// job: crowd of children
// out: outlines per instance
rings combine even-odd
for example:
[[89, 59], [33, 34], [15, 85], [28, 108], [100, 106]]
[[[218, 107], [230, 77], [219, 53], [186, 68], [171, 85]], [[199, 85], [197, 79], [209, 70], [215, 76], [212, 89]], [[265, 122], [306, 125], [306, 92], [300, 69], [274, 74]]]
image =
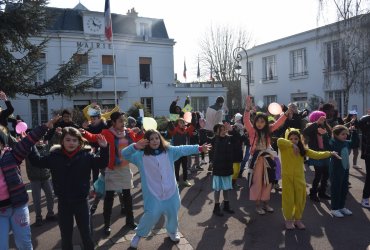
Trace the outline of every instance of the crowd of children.
[[[248, 181], [249, 199], [256, 203], [256, 214], [263, 215], [274, 212], [274, 208], [269, 205], [270, 194], [273, 187], [277, 190], [280, 178], [282, 185], [282, 208], [286, 229], [305, 229], [302, 217], [306, 201], [306, 179], [304, 171], [305, 161], [314, 166], [315, 175], [309, 194], [310, 200], [318, 202], [322, 199], [331, 199], [331, 214], [335, 217], [343, 217], [353, 214], [345, 205], [349, 184], [349, 154], [353, 153], [353, 167], [357, 168], [361, 140], [361, 158], [364, 159], [367, 173], [363, 193], [362, 206], [369, 209], [370, 180], [370, 114], [357, 119], [357, 113], [352, 110], [343, 122], [333, 117], [333, 105], [324, 105], [322, 109], [311, 112], [304, 110], [300, 112], [294, 104], [282, 107], [283, 113], [274, 117], [262, 112], [256, 112], [251, 97], [247, 96], [244, 114], [236, 113], [231, 122], [222, 121], [223, 97], [218, 97], [214, 105], [208, 108], [204, 118], [200, 112], [192, 112], [189, 121], [185, 111], [178, 105], [179, 97], [170, 105], [170, 120], [166, 139], [155, 129], [144, 130], [133, 117], [128, 117], [117, 108], [103, 114], [98, 104], [93, 103], [85, 108], [83, 113], [87, 121], [80, 126], [74, 123], [70, 112], [66, 110], [45, 124], [31, 130], [28, 134], [22, 133], [17, 141], [8, 133], [7, 120], [14, 110], [4, 92], [0, 92], [0, 99], [6, 102], [7, 109], [0, 112], [0, 228], [0, 249], [8, 249], [9, 230], [12, 230], [17, 247], [21, 249], [32, 249], [31, 232], [26, 188], [20, 176], [20, 164], [26, 158], [26, 169], [31, 185], [37, 226], [42, 226], [44, 222], [41, 211], [40, 202], [41, 189], [43, 189], [47, 200], [46, 220], [58, 220], [61, 237], [62, 249], [72, 249], [73, 224], [75, 219], [85, 249], [94, 249], [91, 218], [103, 198], [104, 235], [109, 236], [114, 198], [116, 192], [121, 202], [121, 213], [126, 216], [126, 226], [130, 229], [135, 229], [136, 233], [131, 242], [131, 247], [137, 248], [141, 238], [146, 237], [162, 215], [166, 216], [166, 228], [171, 241], [180, 242], [178, 215], [180, 204], [179, 186], [190, 187], [189, 170], [200, 171], [205, 163], [205, 153], [209, 155], [209, 170], [212, 174], [212, 188], [214, 192], [214, 215], [233, 214], [236, 204], [230, 204], [229, 193], [240, 187], [237, 182], [245, 170]], [[136, 226], [131, 191], [134, 185], [130, 162], [139, 169], [144, 205], [144, 212]], [[97, 192], [92, 202], [88, 200], [94, 182], [103, 181], [105, 188], [103, 192]], [[54, 214], [54, 194], [58, 199], [58, 215]], [[184, 106], [191, 105], [188, 97]], [[180, 165], [182, 169], [182, 181], [180, 181]], [[330, 195], [326, 191], [330, 181]]]

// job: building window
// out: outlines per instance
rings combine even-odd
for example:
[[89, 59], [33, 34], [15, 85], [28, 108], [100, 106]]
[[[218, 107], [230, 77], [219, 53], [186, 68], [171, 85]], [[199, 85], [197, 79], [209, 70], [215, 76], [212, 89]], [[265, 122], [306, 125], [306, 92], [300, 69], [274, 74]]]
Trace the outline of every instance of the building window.
[[263, 81], [266, 81], [277, 80], [276, 61], [276, 56], [269, 56], [263, 58]]
[[199, 111], [205, 114], [206, 111], [208, 106], [209, 106], [209, 102], [208, 97], [191, 97], [190, 103], [193, 109], [193, 111]]
[[46, 80], [46, 57], [45, 53], [41, 53], [41, 54], [37, 62], [38, 67], [40, 67], [40, 70], [37, 72], [36, 77], [36, 81], [35, 79], [36, 85], [44, 83]]
[[141, 57], [139, 58], [140, 70], [140, 81], [141, 83], [146, 82], [152, 82], [151, 77], [151, 68], [152, 58], [145, 57]]
[[249, 78], [249, 83], [254, 83], [255, 79], [254, 81], [254, 75], [253, 71], [254, 71], [253, 65], [253, 61], [249, 61], [248, 64], [248, 73], [249, 77], [248, 80]]
[[275, 95], [267, 95], [263, 97], [264, 102], [264, 106], [266, 106], [267, 107], [270, 103], [277, 102], [277, 96]]
[[102, 72], [104, 76], [113, 76], [114, 74], [114, 65], [113, 56], [111, 55], [102, 55]]
[[304, 49], [300, 49], [296, 50], [290, 52], [291, 70], [290, 77], [296, 77], [308, 75], [307, 69], [306, 56], [306, 49], [302, 48]]
[[342, 61], [341, 59], [343, 55], [342, 50], [343, 52], [342, 46], [340, 40], [335, 40], [337, 41], [334, 41], [326, 43], [326, 67], [328, 72], [333, 71], [339, 71], [342, 67]]
[[339, 110], [338, 111], [338, 114], [343, 115], [343, 111], [344, 95], [344, 91], [342, 90], [337, 90], [333, 91], [327, 91], [325, 92], [325, 96], [326, 102], [331, 103], [334, 105], [335, 109]]
[[303, 109], [307, 108], [308, 104], [308, 102], [307, 93], [295, 93], [291, 94], [291, 102], [297, 105], [298, 109]]
[[147, 23], [140, 23], [139, 28], [140, 28], [140, 32], [139, 30], [141, 36], [149, 36], [149, 24]]
[[77, 54], [75, 58], [76, 58], [76, 62], [80, 64], [81, 70], [81, 75], [89, 75], [88, 68], [88, 55], [86, 54]]
[[40, 125], [41, 124], [48, 122], [48, 113], [47, 100], [45, 99], [32, 99], [30, 100], [31, 104], [31, 114], [32, 124], [32, 128], [34, 128]]
[[143, 104], [147, 111], [153, 115], [154, 115], [153, 112], [153, 97], [142, 97], [141, 99], [141, 103]]

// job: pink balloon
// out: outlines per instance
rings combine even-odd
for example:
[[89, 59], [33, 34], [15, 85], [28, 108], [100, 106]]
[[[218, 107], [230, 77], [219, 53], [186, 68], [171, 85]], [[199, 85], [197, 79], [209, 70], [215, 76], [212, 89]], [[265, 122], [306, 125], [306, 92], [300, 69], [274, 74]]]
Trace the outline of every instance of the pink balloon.
[[191, 112], [185, 112], [183, 118], [187, 123], [191, 123], [192, 117], [192, 116]]
[[15, 128], [16, 129], [16, 133], [21, 134], [22, 132], [26, 132], [26, 131], [28, 127], [26, 123], [24, 122], [21, 122], [17, 123], [17, 124]]
[[281, 105], [275, 102], [271, 103], [270, 103], [268, 107], [268, 110], [270, 114], [274, 115], [278, 115], [282, 113], [282, 109]]

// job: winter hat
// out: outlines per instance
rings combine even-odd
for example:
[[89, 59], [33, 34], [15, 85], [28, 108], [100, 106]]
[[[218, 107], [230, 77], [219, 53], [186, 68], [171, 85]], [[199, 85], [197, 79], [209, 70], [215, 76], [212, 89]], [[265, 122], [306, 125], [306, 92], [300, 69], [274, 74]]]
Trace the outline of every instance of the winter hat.
[[130, 116], [127, 118], [127, 121], [130, 126], [131, 125], [137, 123], [136, 119]]
[[349, 113], [351, 115], [356, 115], [359, 113], [355, 110], [350, 110]]
[[320, 117], [325, 116], [326, 118], [326, 113], [322, 111], [313, 111], [309, 116], [309, 121], [312, 122], [316, 122]]
[[8, 132], [6, 127], [0, 126], [0, 143], [4, 145], [3, 146], [7, 145], [8, 143]]
[[235, 122], [238, 121], [240, 121], [242, 119], [242, 115], [240, 113], [236, 113], [234, 117], [236, 118], [234, 118]]
[[91, 117], [101, 116], [101, 109], [99, 108], [93, 108], [89, 107], [88, 110], [88, 115]]

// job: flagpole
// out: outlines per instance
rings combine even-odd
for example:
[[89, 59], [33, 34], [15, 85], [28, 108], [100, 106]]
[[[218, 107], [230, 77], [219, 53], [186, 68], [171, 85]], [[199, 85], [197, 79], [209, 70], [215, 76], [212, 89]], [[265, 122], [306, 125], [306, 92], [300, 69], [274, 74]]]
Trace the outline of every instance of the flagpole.
[[113, 31], [112, 34], [112, 46], [113, 62], [113, 68], [114, 84], [114, 96], [115, 104], [117, 107], [118, 103], [117, 95], [116, 84], [116, 68], [115, 51], [114, 40]]

